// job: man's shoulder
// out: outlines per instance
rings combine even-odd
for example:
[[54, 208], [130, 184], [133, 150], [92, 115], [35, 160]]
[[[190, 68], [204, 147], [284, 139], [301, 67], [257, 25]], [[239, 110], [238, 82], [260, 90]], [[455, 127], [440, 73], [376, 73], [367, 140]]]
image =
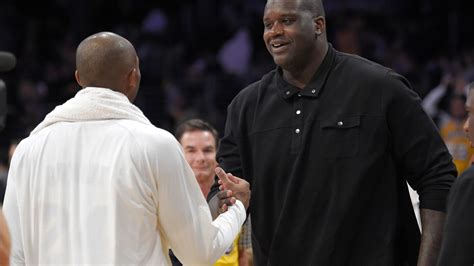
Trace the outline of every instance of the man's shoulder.
[[377, 79], [383, 82], [391, 80], [395, 80], [403, 78], [392, 69], [358, 55], [350, 54], [337, 51], [337, 66], [342, 70], [347, 73], [352, 73], [356, 77], [364, 77], [364, 79]]
[[407, 79], [390, 68], [382, 65], [378, 63], [357, 55], [344, 53], [337, 51], [337, 67], [346, 73], [350, 73], [355, 78], [368, 85], [375, 88], [380, 87], [386, 90], [390, 89], [411, 89], [411, 85]]
[[245, 87], [241, 92], [244, 93], [248, 93], [255, 92], [255, 90], [259, 88], [266, 87], [272, 82], [274, 77], [276, 73], [276, 69], [272, 70], [263, 75], [261, 79], [254, 82]]
[[[152, 124], [125, 119], [119, 120], [112, 120], [94, 121], [101, 124], [86, 126], [89, 134], [97, 134], [97, 136], [102, 136], [106, 135], [108, 140], [115, 141], [119, 139], [123, 141], [122, 144], [128, 143], [133, 146], [144, 147], [150, 145], [157, 147], [157, 145], [165, 145], [168, 143], [173, 143], [175, 140], [174, 136], [166, 130], [157, 127]], [[86, 124], [77, 122], [77, 125], [58, 123], [45, 128], [35, 134], [31, 135], [20, 142], [17, 149], [32, 149], [34, 146], [43, 145], [47, 139], [68, 135], [77, 128], [81, 129]]]
[[233, 100], [233, 102], [248, 102], [249, 99], [255, 99], [258, 94], [260, 90], [264, 90], [269, 87], [270, 83], [272, 82], [276, 72], [276, 70], [271, 70], [262, 76], [262, 78], [250, 84], [245, 87], [237, 94]]
[[464, 171], [461, 175], [456, 178], [451, 188], [450, 194], [451, 200], [452, 202], [453, 198], [453, 197], [457, 197], [457, 195], [466, 194], [466, 193], [471, 194], [474, 190], [474, 166], [471, 165], [471, 166]]
[[356, 67], [361, 70], [372, 71], [375, 73], [386, 73], [390, 71], [391, 71], [391, 69], [380, 64], [358, 55], [346, 53], [338, 51], [336, 53], [339, 62], [346, 64], [349, 67]]
[[18, 144], [15, 149], [15, 153], [19, 154], [20, 153], [24, 152], [27, 148], [31, 146], [31, 142], [32, 144], [35, 140], [34, 139], [38, 136], [32, 135], [29, 136], [21, 140]]
[[458, 178], [457, 176], [455, 183], [459, 184], [457, 185], [459, 186], [474, 185], [474, 165], [472, 165], [464, 171]]
[[124, 120], [120, 123], [130, 132], [130, 137], [142, 139], [147, 141], [160, 142], [174, 140], [174, 136], [168, 131], [164, 129], [155, 126], [151, 124], [146, 124], [134, 121]]
[[474, 166], [470, 166], [467, 170], [464, 171], [461, 175], [457, 177], [452, 187], [451, 188], [448, 203], [448, 214], [452, 212], [453, 208], [464, 208], [463, 205], [466, 204], [471, 204], [474, 199]]
[[166, 130], [155, 126], [151, 124], [145, 124], [132, 121], [130, 123], [126, 122], [122, 122], [127, 125], [127, 134], [126, 138], [128, 138], [127, 142], [133, 155], [139, 157], [143, 155], [149, 159], [155, 159], [160, 158], [163, 156], [170, 156], [170, 154], [174, 154], [177, 149], [178, 151], [181, 147], [173, 134]]

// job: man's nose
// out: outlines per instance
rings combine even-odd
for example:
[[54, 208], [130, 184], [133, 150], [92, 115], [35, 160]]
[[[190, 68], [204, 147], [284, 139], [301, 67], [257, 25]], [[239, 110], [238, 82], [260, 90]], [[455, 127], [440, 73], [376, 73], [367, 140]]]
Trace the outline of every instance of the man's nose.
[[279, 35], [283, 34], [283, 25], [281, 23], [277, 22], [275, 22], [272, 26], [272, 27], [270, 31], [271, 34], [274, 35]]
[[200, 151], [198, 151], [196, 155], [196, 159], [199, 160], [204, 160], [205, 158], [204, 152]]
[[463, 129], [467, 134], [469, 131], [469, 119], [468, 117], [463, 125]]

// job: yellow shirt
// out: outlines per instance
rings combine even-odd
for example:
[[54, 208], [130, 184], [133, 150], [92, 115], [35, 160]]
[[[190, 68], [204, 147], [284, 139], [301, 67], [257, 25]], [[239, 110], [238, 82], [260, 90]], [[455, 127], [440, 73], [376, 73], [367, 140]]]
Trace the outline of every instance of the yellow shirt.
[[463, 129], [463, 125], [462, 121], [450, 120], [443, 125], [440, 131], [441, 135], [444, 140], [449, 151], [453, 158], [453, 161], [455, 165], [459, 175], [466, 169], [470, 166], [470, 159], [474, 152], [474, 149], [471, 147], [470, 142], [465, 133]]
[[215, 266], [239, 266], [239, 262], [238, 260], [239, 256], [238, 251], [238, 241], [240, 237], [240, 232], [238, 235], [232, 244], [232, 245], [226, 252], [223, 256], [218, 259], [214, 265]]

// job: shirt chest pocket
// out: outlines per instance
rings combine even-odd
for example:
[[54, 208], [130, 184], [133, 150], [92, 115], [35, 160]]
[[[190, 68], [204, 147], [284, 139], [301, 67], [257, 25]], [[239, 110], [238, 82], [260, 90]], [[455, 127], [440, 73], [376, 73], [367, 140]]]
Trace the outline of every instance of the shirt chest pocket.
[[350, 117], [344, 117], [321, 120], [322, 142], [322, 148], [323, 156], [327, 158], [343, 158], [356, 156], [359, 150], [360, 116], [352, 116]]

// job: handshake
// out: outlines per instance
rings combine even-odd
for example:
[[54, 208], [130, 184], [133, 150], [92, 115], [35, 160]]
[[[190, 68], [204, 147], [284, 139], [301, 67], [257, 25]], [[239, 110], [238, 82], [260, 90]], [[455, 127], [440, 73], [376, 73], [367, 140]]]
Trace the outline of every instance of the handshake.
[[222, 168], [218, 167], [215, 170], [217, 177], [218, 175], [219, 191], [214, 197], [210, 199], [209, 204], [213, 218], [217, 217], [221, 213], [225, 212], [229, 206], [233, 205], [237, 199], [241, 201], [246, 209], [249, 207], [251, 193], [250, 188], [250, 184], [245, 180], [235, 176], [230, 173], [226, 173]]

